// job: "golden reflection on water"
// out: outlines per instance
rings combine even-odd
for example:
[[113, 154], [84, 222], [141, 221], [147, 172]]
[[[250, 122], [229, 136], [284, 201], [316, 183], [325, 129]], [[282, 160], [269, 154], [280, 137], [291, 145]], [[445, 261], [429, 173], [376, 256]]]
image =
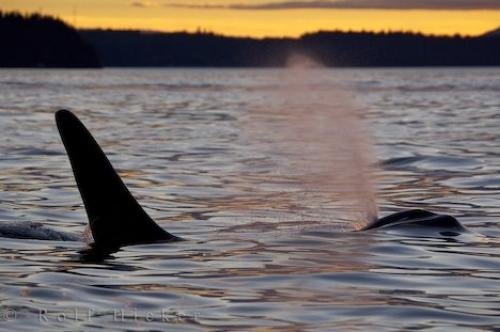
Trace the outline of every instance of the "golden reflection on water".
[[[82, 233], [87, 219], [53, 121], [53, 111], [61, 107], [71, 108], [87, 124], [136, 197], [161, 227], [187, 240], [167, 245], [156, 244], [126, 247], [104, 262], [81, 262], [75, 252], [85, 244], [0, 238], [0, 309], [17, 309], [18, 320], [2, 322], [2, 327], [39, 330], [38, 313], [40, 306], [55, 314], [68, 312], [73, 307], [94, 309], [93, 321], [52, 321], [46, 328], [60, 331], [98, 327], [109, 329], [317, 330], [418, 329], [494, 329], [498, 324], [497, 277], [498, 273], [500, 200], [497, 116], [498, 74], [495, 69], [315, 70], [312, 78], [298, 71], [260, 70], [152, 70], [57, 71], [4, 71], [0, 77], [0, 132], [6, 137], [0, 141], [0, 221], [38, 221], [57, 229]], [[367, 202], [354, 196], [369, 182], [363, 174], [374, 161], [368, 157], [355, 168], [345, 168], [355, 156], [346, 152], [364, 148], [354, 140], [356, 132], [338, 136], [331, 123], [345, 127], [357, 118], [350, 115], [340, 122], [330, 110], [345, 104], [334, 87], [343, 86], [340, 93], [367, 123], [376, 143], [379, 214], [417, 207], [453, 214], [476, 233], [452, 239], [384, 233], [353, 233], [356, 211]], [[130, 309], [123, 322], [113, 321], [113, 309]], [[161, 309], [168, 311], [171, 322], [161, 322]], [[340, 148], [333, 141], [322, 137], [342, 137]], [[156, 315], [152, 322], [144, 319], [152, 310]], [[357, 182], [357, 190], [345, 186]], [[134, 308], [141, 320], [134, 319]], [[307, 132], [309, 126], [320, 131]], [[297, 116], [288, 119], [287, 111]]]

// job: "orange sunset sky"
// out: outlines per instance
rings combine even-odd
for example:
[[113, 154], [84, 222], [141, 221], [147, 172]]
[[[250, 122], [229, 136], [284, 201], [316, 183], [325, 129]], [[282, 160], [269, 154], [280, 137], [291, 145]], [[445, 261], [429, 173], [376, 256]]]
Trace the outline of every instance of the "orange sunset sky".
[[500, 0], [210, 0], [88, 0], [0, 0], [0, 9], [5, 11], [16, 10], [24, 12], [39, 12], [59, 17], [71, 24], [83, 28], [143, 29], [148, 30], [171, 31], [203, 29], [227, 35], [260, 37], [267, 36], [297, 36], [305, 32], [321, 30], [398, 30], [422, 32], [432, 34], [450, 34], [477, 35], [496, 28], [500, 26]]

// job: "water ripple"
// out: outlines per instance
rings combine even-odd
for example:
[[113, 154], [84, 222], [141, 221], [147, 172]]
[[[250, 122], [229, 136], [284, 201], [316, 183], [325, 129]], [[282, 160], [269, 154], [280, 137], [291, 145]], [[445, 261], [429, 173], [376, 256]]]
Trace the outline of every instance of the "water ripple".
[[[102, 262], [81, 262], [76, 253], [84, 244], [75, 242], [0, 239], [0, 318], [2, 329], [59, 331], [96, 329], [117, 330], [346, 330], [495, 330], [500, 328], [500, 268], [500, 204], [500, 159], [498, 123], [500, 82], [498, 69], [424, 69], [318, 70], [318, 87], [341, 82], [349, 85], [361, 105], [367, 105], [363, 114], [371, 126], [381, 167], [378, 199], [382, 214], [418, 207], [454, 214], [473, 232], [450, 240], [389, 232], [382, 234], [350, 233], [351, 221], [333, 218], [343, 199], [330, 192], [297, 191], [297, 180], [277, 170], [278, 156], [267, 154], [264, 136], [261, 142], [252, 142], [242, 133], [248, 113], [254, 108], [267, 109], [261, 92], [272, 89], [280, 75], [278, 70], [121, 70], [83, 71], [3, 70], [0, 79], [0, 154], [0, 222], [34, 221], [67, 232], [82, 233], [87, 219], [53, 121], [53, 112], [61, 107], [75, 111], [90, 128], [135, 195], [162, 227], [189, 240], [167, 245], [153, 244], [128, 247]], [[258, 120], [268, 125], [277, 119], [263, 112]]]

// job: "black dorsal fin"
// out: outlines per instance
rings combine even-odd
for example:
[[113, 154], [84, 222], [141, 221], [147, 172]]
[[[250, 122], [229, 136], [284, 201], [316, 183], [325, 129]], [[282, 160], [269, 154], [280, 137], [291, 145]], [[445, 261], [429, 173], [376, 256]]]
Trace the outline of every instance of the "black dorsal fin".
[[74, 114], [66, 110], [61, 110], [56, 113], [56, 122], [73, 170], [74, 176], [87, 213], [94, 241], [93, 247], [110, 252], [126, 245], [156, 242], [172, 241], [180, 239], [165, 231], [152, 220], [131, 194], [92, 135]]

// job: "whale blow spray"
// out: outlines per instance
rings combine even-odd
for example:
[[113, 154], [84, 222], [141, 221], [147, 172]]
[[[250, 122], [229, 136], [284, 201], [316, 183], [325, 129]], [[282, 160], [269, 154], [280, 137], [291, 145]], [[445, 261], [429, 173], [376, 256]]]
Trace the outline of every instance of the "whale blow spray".
[[279, 71], [272, 87], [263, 92], [266, 102], [264, 107], [259, 107], [253, 111], [254, 122], [249, 129], [256, 140], [260, 140], [266, 150], [266, 154], [274, 161], [276, 170], [275, 176], [289, 180], [293, 185], [285, 197], [294, 201], [298, 212], [307, 210], [303, 206], [321, 212], [319, 218], [323, 220], [349, 220], [355, 222], [354, 228], [360, 228], [377, 218], [374, 172], [375, 159], [369, 133], [363, 121], [360, 107], [355, 104], [343, 80], [342, 73], [334, 70], [319, 69], [319, 64], [304, 56], [296, 55], [291, 58], [289, 68]]

